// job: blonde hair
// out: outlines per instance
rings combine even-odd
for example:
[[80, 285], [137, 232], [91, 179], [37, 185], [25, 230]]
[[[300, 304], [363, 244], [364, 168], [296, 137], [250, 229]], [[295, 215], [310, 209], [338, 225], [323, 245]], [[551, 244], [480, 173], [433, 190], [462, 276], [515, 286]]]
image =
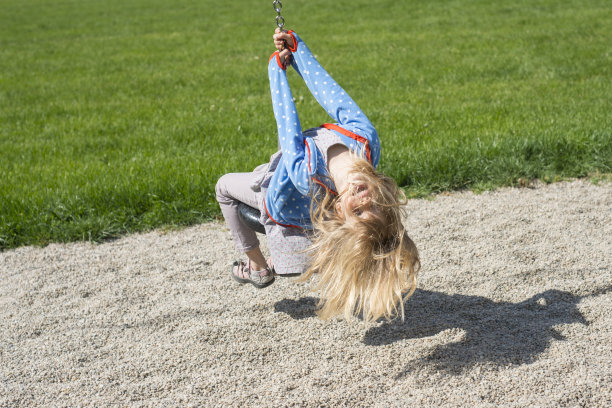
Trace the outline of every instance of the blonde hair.
[[[320, 278], [314, 289], [320, 291], [318, 315], [325, 320], [342, 313], [347, 321], [360, 314], [365, 321], [373, 321], [381, 317], [388, 319], [400, 315], [404, 320], [404, 302], [416, 289], [416, 278], [420, 265], [417, 248], [408, 235], [402, 221], [406, 198], [394, 180], [376, 171], [366, 159], [353, 157], [350, 173], [356, 175], [360, 185], [368, 186], [370, 197], [370, 207], [359, 216], [351, 209], [345, 209], [344, 214], [339, 214], [335, 207], [340, 197], [322, 189], [315, 196], [310, 210], [314, 231], [313, 242], [310, 248], [311, 264], [300, 280], [306, 280], [315, 274]], [[341, 194], [355, 194], [355, 188], [350, 188]]]

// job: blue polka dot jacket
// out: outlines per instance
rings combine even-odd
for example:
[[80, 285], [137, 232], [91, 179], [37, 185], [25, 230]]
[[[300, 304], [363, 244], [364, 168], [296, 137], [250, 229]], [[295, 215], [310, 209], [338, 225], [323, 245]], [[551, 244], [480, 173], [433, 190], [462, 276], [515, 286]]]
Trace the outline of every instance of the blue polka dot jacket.
[[[268, 68], [273, 109], [276, 120], [280, 147], [282, 152], [282, 158], [273, 175], [264, 200], [264, 205], [269, 217], [276, 223], [288, 227], [312, 229], [309, 212], [312, 194], [322, 186], [334, 190], [334, 186], [330, 182], [325, 161], [312, 140], [303, 134], [286, 73], [286, 68], [281, 62], [277, 50], [270, 58]], [[336, 132], [344, 144], [352, 151], [367, 158], [376, 168], [380, 157], [380, 144], [378, 135], [373, 125], [353, 100], [333, 79], [322, 67], [302, 39], [294, 31], [288, 31], [294, 41], [292, 52], [291, 65], [303, 79], [312, 94], [318, 102], [336, 123], [326, 123], [321, 126]]]

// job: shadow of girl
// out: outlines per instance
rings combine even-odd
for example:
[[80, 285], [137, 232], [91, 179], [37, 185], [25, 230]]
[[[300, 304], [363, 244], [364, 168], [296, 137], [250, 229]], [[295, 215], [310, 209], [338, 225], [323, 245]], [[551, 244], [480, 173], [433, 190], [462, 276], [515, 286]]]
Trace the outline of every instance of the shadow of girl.
[[[443, 344], [436, 345], [428, 354], [411, 361], [397, 377], [403, 376], [414, 370], [426, 368], [458, 374], [480, 362], [491, 362], [499, 365], [531, 363], [549, 347], [552, 339], [563, 340], [563, 336], [553, 326], [576, 323], [585, 325], [589, 324], [578, 309], [577, 304], [585, 297], [602, 295], [612, 290], [612, 286], [582, 296], [559, 290], [548, 290], [519, 303], [497, 302], [481, 296], [453, 295], [427, 290], [417, 290], [406, 303], [406, 317], [404, 321], [397, 319], [369, 329], [365, 333], [363, 343], [370, 346], [381, 346], [404, 340], [419, 339], [435, 336], [449, 329], [464, 334], [459, 339]], [[298, 300], [283, 299], [275, 304], [275, 311], [286, 313], [296, 320], [314, 317], [317, 298], [305, 297]]]
[[564, 338], [553, 326], [575, 323], [589, 324], [577, 308], [577, 304], [584, 297], [558, 290], [548, 290], [519, 303], [503, 302], [496, 302], [481, 296], [453, 295], [419, 289], [407, 303], [407, 314], [404, 322], [395, 320], [370, 329], [366, 332], [363, 342], [368, 345], [379, 346], [407, 339], [430, 337], [449, 329], [460, 329], [463, 333], [460, 339], [444, 344], [437, 345], [427, 354], [412, 361], [397, 377], [400, 377], [414, 370], [426, 367], [457, 374], [479, 362], [491, 362], [501, 365], [530, 363], [548, 348], [552, 339], [563, 340]]

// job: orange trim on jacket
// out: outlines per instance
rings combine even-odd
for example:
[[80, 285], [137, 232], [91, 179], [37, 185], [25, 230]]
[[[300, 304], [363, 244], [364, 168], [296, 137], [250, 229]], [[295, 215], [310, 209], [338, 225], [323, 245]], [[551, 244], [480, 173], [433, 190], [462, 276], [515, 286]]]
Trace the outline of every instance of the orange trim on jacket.
[[296, 225], [288, 224], [283, 224], [273, 219], [269, 212], [267, 208], [266, 202], [264, 197], [263, 201], [264, 207], [269, 218], [275, 223], [284, 227], [290, 227], [300, 229], [304, 229], [301, 227]]
[[276, 52], [272, 53], [269, 59], [269, 63], [276, 55], [276, 60], [278, 65], [282, 70], [286, 70], [286, 66], [283, 65], [280, 60], [279, 52], [278, 51], [274, 51]]
[[[338, 195], [338, 193], [330, 188], [321, 181], [312, 175], [311, 177], [315, 182], [323, 187], [330, 192], [335, 195]], [[304, 138], [304, 143], [308, 151], [308, 163], [309, 171], [312, 172], [311, 165], [310, 166], [311, 158], [311, 153], [309, 145], [306, 140], [306, 138]]]
[[292, 52], [296, 52], [297, 50], [297, 40], [294, 34], [294, 30], [290, 30], [287, 32], [293, 39], [294, 46], [292, 47], [288, 46], [288, 43], [287, 45], [288, 49]]
[[313, 176], [312, 179], [318, 184], [323, 187], [328, 191], [334, 195], [338, 195], [338, 193], [326, 185], [321, 181]]
[[306, 138], [303, 139], [303, 140], [306, 147], [308, 151], [308, 166], [309, 172], [312, 172], [311, 165], [310, 166], [311, 158], [311, 153], [310, 148], [306, 140]]
[[371, 157], [369, 145], [369, 141], [365, 138], [347, 130], [337, 125], [329, 123], [325, 123], [320, 126], [331, 130], [334, 130], [344, 135], [364, 144], [366, 152], [366, 156], [369, 161], [372, 162]]

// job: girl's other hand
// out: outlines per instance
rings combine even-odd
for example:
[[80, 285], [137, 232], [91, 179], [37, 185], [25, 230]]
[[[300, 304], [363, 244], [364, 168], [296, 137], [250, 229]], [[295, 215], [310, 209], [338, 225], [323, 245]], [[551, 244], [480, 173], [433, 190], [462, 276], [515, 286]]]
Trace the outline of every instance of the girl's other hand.
[[285, 31], [282, 31], [277, 27], [273, 36], [274, 44], [279, 51], [283, 51], [287, 46], [293, 48], [294, 46], [293, 41], [293, 37]]
[[279, 52], [280, 61], [285, 67], [291, 63], [291, 51], [288, 49], [284, 49]]

